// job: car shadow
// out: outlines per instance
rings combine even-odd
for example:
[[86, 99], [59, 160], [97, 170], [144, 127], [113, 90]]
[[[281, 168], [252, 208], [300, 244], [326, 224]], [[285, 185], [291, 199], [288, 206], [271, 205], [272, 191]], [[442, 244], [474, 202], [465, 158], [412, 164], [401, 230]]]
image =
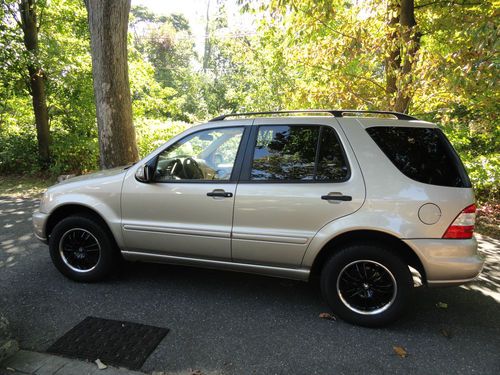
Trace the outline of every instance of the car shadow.
[[[319, 319], [319, 313], [332, 311], [322, 299], [317, 280], [306, 282], [275, 278], [266, 276], [176, 265], [152, 264], [137, 262], [125, 262], [121, 269], [109, 282], [115, 283], [148, 284], [149, 287], [163, 289], [173, 287], [184, 294], [194, 295], [193, 304], [198, 299], [216, 299], [223, 295], [225, 299], [233, 301], [238, 300], [254, 301], [258, 299], [260, 303], [278, 303], [286, 310], [302, 309]], [[500, 328], [498, 313], [500, 305], [500, 255], [498, 241], [488, 238], [481, 241], [480, 251], [487, 260], [480, 278], [476, 281], [459, 287], [431, 288], [424, 286], [415, 288], [411, 297], [411, 303], [405, 316], [397, 322], [386, 328], [389, 330], [413, 332], [418, 329], [439, 334], [441, 330], [451, 337], [457, 332], [482, 326], [486, 328]]]

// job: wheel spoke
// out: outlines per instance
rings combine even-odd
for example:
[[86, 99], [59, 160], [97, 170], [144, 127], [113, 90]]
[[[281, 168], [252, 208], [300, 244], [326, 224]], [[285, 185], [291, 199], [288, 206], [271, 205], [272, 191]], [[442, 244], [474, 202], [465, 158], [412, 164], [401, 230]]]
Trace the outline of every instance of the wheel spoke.
[[390, 294], [388, 293], [392, 294], [392, 289], [388, 290], [381, 289], [376, 287], [372, 287], [373, 290], [383, 294]]
[[351, 294], [350, 297], [353, 297], [361, 294], [363, 291], [362, 289], [358, 289], [355, 293]]
[[366, 268], [366, 263], [362, 263], [364, 274], [365, 280], [369, 280], [368, 279]]
[[350, 270], [346, 270], [343, 275], [347, 277], [353, 281], [357, 283], [361, 282], [362, 279], [355, 276], [350, 273], [352, 271]]

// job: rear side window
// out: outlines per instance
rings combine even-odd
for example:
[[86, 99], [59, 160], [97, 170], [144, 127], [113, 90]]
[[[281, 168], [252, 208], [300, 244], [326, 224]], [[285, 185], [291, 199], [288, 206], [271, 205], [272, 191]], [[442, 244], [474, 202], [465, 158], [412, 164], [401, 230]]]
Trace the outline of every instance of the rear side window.
[[254, 152], [250, 179], [260, 181], [319, 181], [340, 182], [346, 180], [349, 172], [341, 146], [334, 130], [326, 126], [297, 125], [293, 126], [281, 125], [273, 126], [259, 126]]
[[366, 129], [368, 133], [384, 153], [401, 172], [411, 179], [428, 184], [452, 187], [471, 187], [471, 183], [457, 154], [441, 130], [434, 128], [388, 127], [373, 127]]
[[335, 132], [331, 127], [323, 126], [320, 132], [319, 150], [316, 174], [316, 179], [324, 181], [343, 181], [347, 179], [349, 171], [340, 142]]

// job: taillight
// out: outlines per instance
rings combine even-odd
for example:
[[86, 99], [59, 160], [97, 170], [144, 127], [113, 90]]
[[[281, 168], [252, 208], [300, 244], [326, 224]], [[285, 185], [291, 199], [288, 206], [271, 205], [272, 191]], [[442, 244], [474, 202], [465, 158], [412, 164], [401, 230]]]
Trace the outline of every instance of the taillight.
[[449, 239], [468, 239], [472, 238], [474, 229], [476, 214], [476, 205], [472, 204], [464, 209], [455, 219], [445, 232], [442, 238]]

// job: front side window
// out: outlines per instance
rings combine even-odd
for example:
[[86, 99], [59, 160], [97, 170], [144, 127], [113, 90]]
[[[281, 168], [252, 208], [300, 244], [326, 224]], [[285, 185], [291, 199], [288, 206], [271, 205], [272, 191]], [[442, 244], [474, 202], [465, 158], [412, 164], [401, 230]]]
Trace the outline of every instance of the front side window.
[[225, 128], [206, 130], [189, 135], [162, 152], [158, 157], [154, 178], [155, 182], [163, 182], [181, 180], [201, 180], [205, 181], [218, 180], [229, 180], [230, 178], [244, 129], [241, 127]]
[[259, 126], [256, 144], [254, 150], [253, 160], [250, 178], [256, 181], [323, 181], [338, 182], [343, 181], [347, 178], [348, 170], [341, 146], [335, 132], [331, 127], [325, 126], [306, 125], [294, 126], [278, 125], [280, 126]]

